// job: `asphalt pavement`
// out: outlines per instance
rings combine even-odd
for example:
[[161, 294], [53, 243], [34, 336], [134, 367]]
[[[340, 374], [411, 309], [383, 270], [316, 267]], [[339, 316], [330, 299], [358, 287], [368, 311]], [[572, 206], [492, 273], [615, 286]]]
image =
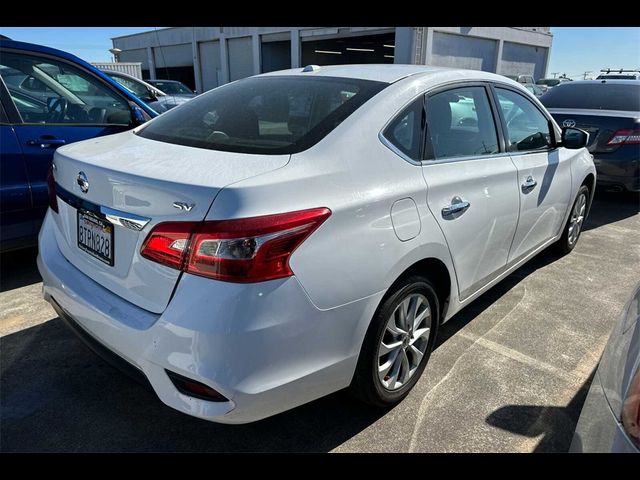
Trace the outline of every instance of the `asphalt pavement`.
[[547, 249], [442, 326], [437, 345], [425, 373], [407, 399], [393, 409], [380, 410], [364, 406], [341, 392], [257, 423], [237, 426], [220, 425], [189, 417], [164, 405], [156, 396], [94, 356], [65, 326], [41, 296], [41, 282], [35, 263], [35, 249], [7, 253], [0, 257], [0, 451], [119, 451], [182, 451], [205, 452], [237, 451], [366, 452], [498, 452], [567, 451], [588, 386], [610, 332], [640, 276], [640, 221], [638, 196], [598, 192], [579, 243], [571, 254], [561, 257]]

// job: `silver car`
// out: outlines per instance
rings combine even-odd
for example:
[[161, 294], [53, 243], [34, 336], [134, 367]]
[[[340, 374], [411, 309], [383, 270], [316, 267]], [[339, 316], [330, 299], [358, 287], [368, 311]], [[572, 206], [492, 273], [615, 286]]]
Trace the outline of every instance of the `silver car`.
[[630, 301], [626, 305], [620, 318], [611, 335], [592, 383], [577, 425], [570, 449], [571, 452], [607, 452], [640, 453], [640, 283]]
[[541, 103], [520, 84], [491, 73], [407, 65], [340, 65], [287, 70], [239, 80], [209, 91], [130, 132], [58, 148], [49, 180], [51, 205], [40, 234], [38, 267], [43, 277], [45, 297], [72, 327], [148, 380], [161, 400], [181, 412], [222, 423], [245, 423], [270, 416], [344, 388], [368, 403], [386, 407], [401, 401], [419, 380], [436, 340], [439, 325], [554, 242], [566, 254], [575, 247], [593, 195], [596, 178], [592, 157], [584, 147], [588, 133], [567, 127], [560, 129]]

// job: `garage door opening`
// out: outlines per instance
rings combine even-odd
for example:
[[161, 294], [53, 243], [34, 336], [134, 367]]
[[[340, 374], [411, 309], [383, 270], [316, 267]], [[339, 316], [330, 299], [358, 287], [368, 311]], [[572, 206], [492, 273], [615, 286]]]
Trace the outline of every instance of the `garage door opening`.
[[311, 64], [320, 65], [360, 64], [383, 63], [394, 63], [395, 33], [373, 35], [306, 41], [302, 43], [302, 66]]

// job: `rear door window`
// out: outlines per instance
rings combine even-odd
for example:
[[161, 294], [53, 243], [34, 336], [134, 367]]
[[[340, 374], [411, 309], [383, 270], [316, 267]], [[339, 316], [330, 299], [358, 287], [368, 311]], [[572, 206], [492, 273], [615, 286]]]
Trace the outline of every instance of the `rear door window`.
[[143, 137], [164, 142], [209, 149], [247, 153], [286, 154], [299, 152], [310, 147], [322, 139], [364, 103], [385, 87], [387, 83], [355, 79], [324, 77], [273, 76], [248, 78], [234, 82], [206, 93], [148, 123], [138, 134]]
[[495, 123], [485, 88], [476, 86], [457, 88], [434, 94], [428, 96], [426, 101], [428, 149], [426, 155], [427, 159], [437, 160], [454, 157], [492, 155], [499, 152], [497, 132]]

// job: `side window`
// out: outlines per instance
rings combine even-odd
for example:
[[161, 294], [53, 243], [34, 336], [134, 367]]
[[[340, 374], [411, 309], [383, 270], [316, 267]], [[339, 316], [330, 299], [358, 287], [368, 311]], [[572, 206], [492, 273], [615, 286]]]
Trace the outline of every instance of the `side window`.
[[11, 97], [24, 123], [32, 124], [129, 125], [131, 121], [131, 113], [128, 103], [111, 91], [97, 79], [73, 65], [48, 58], [11, 52], [3, 52], [0, 58], [0, 74], [5, 82]]
[[484, 87], [462, 87], [427, 96], [426, 108], [427, 116], [427, 136], [429, 144], [427, 159], [436, 160], [453, 157], [491, 155], [499, 152], [497, 132], [486, 91]]
[[506, 123], [507, 131], [507, 138], [509, 145], [509, 151], [518, 151], [541, 150], [551, 148], [551, 138], [547, 119], [530, 100], [521, 95], [510, 90], [500, 88], [496, 88], [496, 91], [502, 113]]
[[413, 160], [420, 161], [421, 157], [422, 131], [423, 97], [420, 97], [396, 116], [383, 132], [384, 137], [399, 150]]

